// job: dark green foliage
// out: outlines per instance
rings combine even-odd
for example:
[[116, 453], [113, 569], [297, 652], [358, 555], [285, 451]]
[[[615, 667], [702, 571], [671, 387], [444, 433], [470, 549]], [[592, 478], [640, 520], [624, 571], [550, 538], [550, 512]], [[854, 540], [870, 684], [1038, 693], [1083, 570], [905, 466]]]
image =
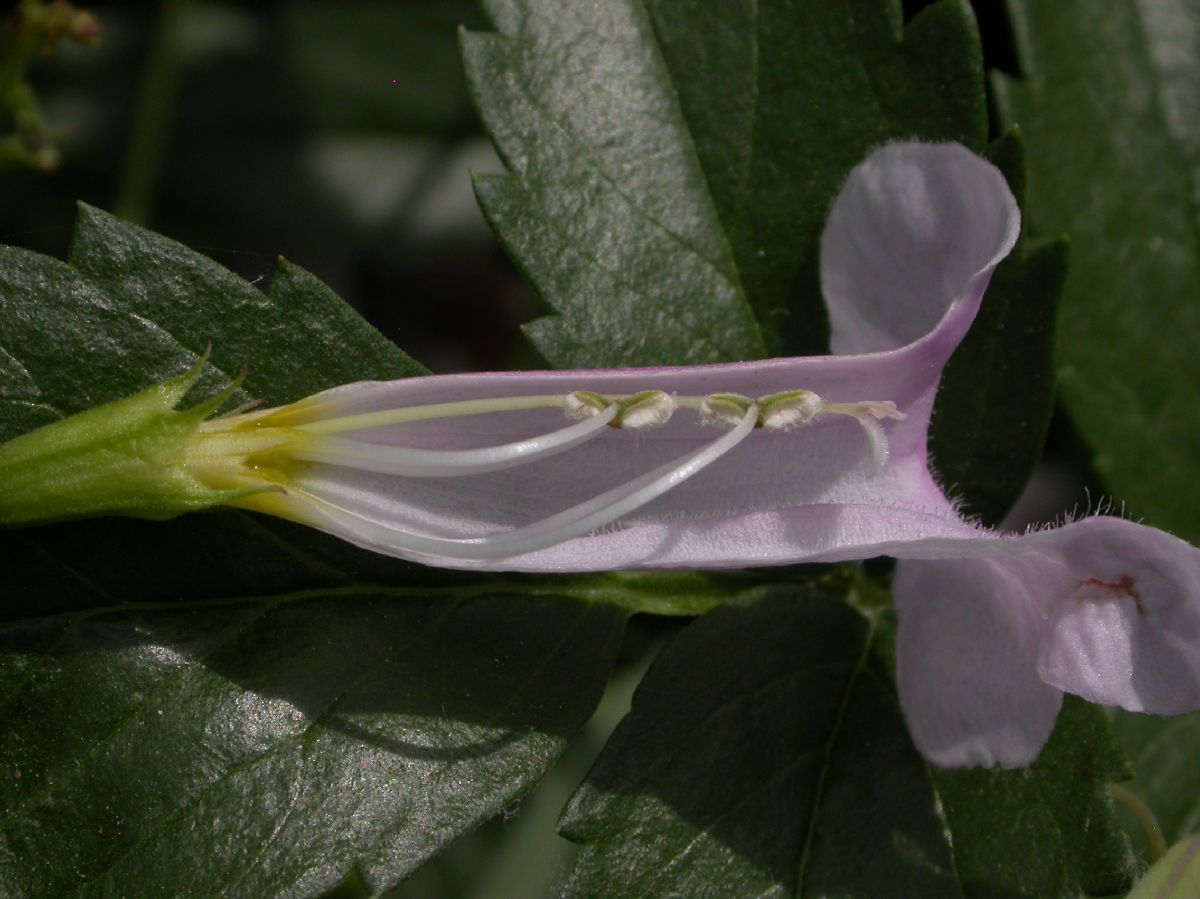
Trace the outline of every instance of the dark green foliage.
[[[930, 430], [930, 446], [935, 468], [949, 494], [964, 499], [963, 512], [995, 527], [1018, 498], [1039, 458], [1054, 405], [1054, 356], [1058, 300], [1067, 271], [1068, 248], [1065, 239], [1032, 243], [1024, 234], [1014, 251], [996, 270], [974, 325], [955, 352], [942, 377]], [[1024, 194], [1024, 142], [1016, 129], [990, 146], [987, 154], [1002, 170], [1020, 204]]]
[[1101, 710], [1068, 695], [1051, 740], [1036, 762], [1027, 769], [1008, 771], [978, 769], [935, 772], [934, 778], [954, 841], [956, 865], [966, 895], [980, 899], [1035, 899], [1054, 896], [1105, 896], [1126, 890], [1135, 867], [1128, 842], [1119, 826], [1107, 784], [1127, 778], [1128, 771]]
[[354, 862], [375, 888], [394, 883], [456, 836], [510, 805], [536, 782], [594, 708], [618, 646], [624, 617], [618, 610], [563, 598], [492, 594], [465, 599], [364, 589], [299, 593], [231, 602], [104, 610], [89, 615], [11, 624], [0, 629], [0, 759], [5, 760], [0, 785], [0, 892], [9, 897], [79, 894], [91, 896], [312, 895], [337, 883]]
[[1072, 263], [1062, 302], [1058, 371], [1061, 396], [1075, 426], [1092, 451], [1092, 463], [1107, 487], [1134, 515], [1194, 541], [1200, 538], [1200, 415], [1196, 415], [1200, 377], [1200, 254], [1196, 202], [1200, 155], [1195, 112], [1200, 87], [1195, 5], [1184, 1], [1109, 4], [1102, 13], [1088, 0], [1043, 3], [1010, 0], [1022, 79], [996, 77], [997, 106], [1004, 122], [1020, 125], [1030, 147], [1028, 220], [1041, 234], [1070, 234]]
[[765, 588], [754, 605], [721, 609], [688, 627], [661, 653], [636, 694], [632, 708], [563, 817], [562, 832], [587, 846], [564, 889], [569, 896], [714, 895], [990, 897], [1036, 899], [1112, 893], [1127, 886], [1133, 859], [1107, 794], [1107, 783], [1127, 774], [1100, 710], [1068, 700], [1051, 743], [1029, 770], [929, 771], [908, 739], [892, 683], [891, 626], [886, 615], [876, 625], [844, 604], [842, 596], [818, 588]]
[[711, 4], [620, 1], [570, 6], [544, 0], [493, 0], [486, 4], [499, 33], [463, 35], [463, 51], [470, 84], [482, 117], [511, 174], [476, 178], [477, 192], [487, 217], [514, 259], [557, 314], [526, 327], [535, 346], [558, 367], [697, 363], [824, 351], [827, 328], [817, 285], [817, 243], [830, 201], [851, 169], [872, 147], [892, 139], [957, 140], [979, 150], [985, 141], [986, 120], [978, 39], [967, 3], [942, 0], [902, 28], [899, 3], [882, 0], [838, 4], [740, 0]]

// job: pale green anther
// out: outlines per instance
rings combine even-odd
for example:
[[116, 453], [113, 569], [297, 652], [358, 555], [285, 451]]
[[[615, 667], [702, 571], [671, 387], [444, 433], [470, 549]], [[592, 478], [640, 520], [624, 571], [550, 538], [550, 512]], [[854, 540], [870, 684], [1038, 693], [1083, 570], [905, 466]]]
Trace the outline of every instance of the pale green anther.
[[706, 423], [724, 426], [734, 426], [744, 417], [755, 401], [749, 397], [733, 393], [715, 393], [705, 397], [699, 409], [700, 416]]
[[675, 403], [671, 395], [659, 390], [647, 390], [618, 400], [620, 409], [612, 424], [616, 428], [627, 428], [637, 430], [658, 426], [669, 420], [675, 409]]
[[579, 418], [602, 411], [612, 405], [613, 400], [601, 394], [585, 390], [577, 390], [567, 396], [567, 412], [574, 417]]
[[774, 430], [779, 429], [785, 430], [810, 423], [823, 411], [825, 403], [815, 392], [802, 389], [796, 389], [773, 394], [759, 399], [760, 415], [760, 425], [765, 428]]
[[24, 525], [103, 515], [123, 515], [161, 520], [194, 510], [212, 507], [271, 487], [249, 487], [217, 484], [197, 476], [192, 443], [200, 423], [224, 403], [240, 384], [241, 377], [223, 393], [187, 410], [174, 409], [198, 379], [208, 354], [192, 370], [134, 395], [82, 412], [0, 444], [0, 526]]

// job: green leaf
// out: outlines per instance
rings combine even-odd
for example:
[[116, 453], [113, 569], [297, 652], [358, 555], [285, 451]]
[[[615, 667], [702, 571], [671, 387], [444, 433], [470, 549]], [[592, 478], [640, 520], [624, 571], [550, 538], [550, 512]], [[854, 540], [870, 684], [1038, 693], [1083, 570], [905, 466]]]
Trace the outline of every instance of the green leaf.
[[1200, 276], [1200, 240], [1197, 235], [1197, 187], [1200, 183], [1200, 134], [1193, 111], [1200, 98], [1200, 55], [1195, 7], [1184, 0], [1106, 5], [1102, 13], [1088, 0], [1041, 3], [1010, 0], [1022, 79], [996, 76], [996, 103], [1004, 122], [1020, 124], [1029, 145], [1029, 223], [1046, 234], [1070, 233], [1073, 262], [1064, 292], [1059, 347], [1060, 394], [1079, 432], [1093, 451], [1096, 472], [1133, 513], [1192, 540], [1200, 539], [1200, 484], [1194, 475], [1200, 463], [1200, 418], [1195, 413], [1196, 386], [1200, 381], [1200, 318], [1195, 314]]
[[517, 594], [487, 594], [468, 600], [363, 589], [296, 594], [221, 604], [166, 604], [160, 608], [100, 610], [88, 615], [9, 625], [0, 630], [0, 858], [0, 892], [7, 896], [311, 895], [336, 885], [353, 863], [376, 890], [394, 883], [453, 838], [510, 805], [537, 781], [593, 710], [620, 643], [623, 612], [558, 596], [530, 599]]
[[69, 264], [13, 247], [0, 247], [0, 355], [5, 376], [0, 402], [0, 440], [38, 425], [121, 398], [186, 370], [211, 342], [213, 349], [211, 364], [197, 389], [213, 392], [242, 367], [250, 371], [245, 387], [237, 395], [240, 401], [287, 402], [354, 379], [403, 377], [425, 373], [424, 368], [403, 354], [307, 272], [282, 260], [268, 295], [211, 261], [168, 239], [131, 225], [81, 204]]
[[831, 594], [815, 588], [764, 588], [754, 605], [721, 608], [689, 626], [662, 651], [634, 697], [633, 707], [563, 816], [563, 835], [587, 844], [564, 889], [568, 896], [716, 895], [990, 897], [1050, 899], [1125, 887], [1133, 860], [1107, 798], [1107, 781], [1125, 774], [1100, 711], [1069, 700], [1054, 736], [1040, 759], [1027, 771], [929, 771], [909, 741], [892, 683], [892, 626], [885, 615], [875, 625]]
[[588, 844], [565, 890], [571, 896], [684, 895], [882, 895], [959, 896], [926, 768], [909, 741], [887, 678], [871, 653], [875, 633], [868, 621], [832, 596], [813, 589], [766, 589], [760, 601], [747, 607], [725, 607], [690, 625], [661, 653], [635, 695], [631, 713], [620, 726], [560, 823], [565, 836]]
[[[512, 804], [539, 779], [594, 708], [619, 644], [626, 609], [657, 597], [660, 607], [704, 608], [720, 591], [687, 580], [658, 590], [652, 582], [596, 577], [546, 583], [436, 571], [375, 556], [308, 529], [225, 511], [159, 524], [111, 519], [0, 533], [0, 561], [6, 576], [0, 628], [0, 893], [7, 895], [315, 895], [358, 869], [374, 890], [385, 888], [465, 830]], [[283, 402], [344, 381], [402, 376], [422, 371], [311, 276], [282, 262], [267, 295], [173, 241], [84, 208], [68, 264], [14, 248], [0, 248], [0, 358], [5, 359], [0, 434], [6, 436], [125, 395], [187, 368], [210, 340], [215, 361], [201, 389], [215, 392], [242, 365], [251, 373], [239, 398]]]
[[486, 5], [499, 33], [463, 35], [463, 54], [474, 99], [510, 174], [476, 176], [476, 190], [485, 214], [507, 249], [556, 314], [526, 326], [531, 341], [555, 366], [701, 363], [824, 350], [827, 327], [817, 284], [817, 246], [828, 205], [852, 167], [873, 147], [892, 138], [955, 140], [980, 150], [986, 133], [981, 54], [970, 7], [960, 0], [941, 0], [903, 27], [899, 2], [872, 0], [843, 4], [740, 0], [709, 4], [631, 0], [564, 6], [550, 0], [490, 0]]
[[[1170, 845], [1190, 834], [1200, 832], [1200, 754], [1200, 713], [1168, 718], [1117, 711], [1113, 719], [1114, 730], [1130, 761], [1135, 779], [1122, 785], [1149, 807], [1160, 827], [1163, 839]], [[1149, 857], [1146, 837], [1139, 826], [1131, 821], [1131, 831], [1145, 858]]]
[[[1058, 302], [1067, 271], [1067, 245], [1064, 239], [1035, 243], [1022, 236], [1012, 254], [998, 266], [972, 328], [954, 353], [941, 379], [930, 430], [930, 448], [935, 467], [949, 493], [963, 498], [963, 511], [995, 527], [1016, 501], [1039, 459], [1054, 407], [1054, 351]], [[987, 156], [1002, 169], [1019, 203], [1023, 203], [1025, 143], [1016, 129], [990, 145]]]
[[1031, 767], [1012, 771], [977, 769], [933, 772], [954, 846], [955, 864], [966, 895], [975, 899], [1003, 899], [1107, 895], [1126, 890], [1136, 867], [1107, 786], [1128, 776], [1128, 768], [1115, 744], [1102, 710], [1067, 695], [1052, 739]]
[[[327, 287], [299, 267], [281, 260], [267, 295], [214, 262], [166, 238], [130, 225], [91, 207], [82, 206], [71, 245], [69, 269], [92, 292], [93, 302], [118, 307], [121, 318], [142, 320], [146, 329], [162, 334], [157, 343], [169, 346], [166, 337], [195, 353], [213, 344], [212, 365], [227, 372], [249, 369], [244, 396], [277, 405], [353, 380], [402, 378], [427, 373], [425, 368], [405, 355], [369, 325]], [[87, 363], [75, 362], [73, 376], [95, 380], [109, 392], [115, 366], [104, 349], [150, 343], [145, 337], [127, 332], [109, 337], [107, 347], [97, 336]], [[89, 396], [88, 401], [64, 412], [98, 404]], [[29, 260], [10, 268], [31, 268], [38, 263]], [[43, 257], [35, 257], [45, 266], [62, 266]], [[130, 376], [146, 378], [141, 372], [129, 371]]]

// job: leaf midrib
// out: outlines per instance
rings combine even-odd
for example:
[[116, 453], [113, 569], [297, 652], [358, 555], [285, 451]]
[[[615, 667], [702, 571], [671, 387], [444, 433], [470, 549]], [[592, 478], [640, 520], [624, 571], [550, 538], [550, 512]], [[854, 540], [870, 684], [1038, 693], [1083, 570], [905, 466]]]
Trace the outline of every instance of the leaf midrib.
[[825, 742], [822, 764], [818, 776], [811, 812], [802, 846], [794, 884], [792, 890], [792, 896], [800, 896], [809, 863], [827, 781], [832, 764], [833, 747], [839, 739], [852, 698], [862, 676], [867, 670], [867, 662], [876, 632], [877, 624], [873, 617], [864, 616], [867, 629], [863, 639], [863, 646], [855, 665], [848, 677], [843, 691], [835, 721]]

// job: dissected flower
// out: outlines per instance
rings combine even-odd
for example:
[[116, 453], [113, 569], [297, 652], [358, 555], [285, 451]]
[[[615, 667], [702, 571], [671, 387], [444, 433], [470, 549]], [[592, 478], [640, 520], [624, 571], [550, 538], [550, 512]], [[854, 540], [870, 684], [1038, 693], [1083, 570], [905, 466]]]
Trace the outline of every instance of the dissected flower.
[[[110, 512], [166, 517], [207, 499], [303, 522], [367, 548], [429, 564], [477, 569], [555, 572], [633, 568], [726, 568], [892, 555], [901, 559], [894, 587], [899, 618], [898, 673], [901, 701], [918, 747], [942, 765], [1028, 764], [1048, 738], [1065, 690], [1105, 704], [1169, 714], [1200, 707], [1200, 551], [1160, 531], [1116, 519], [1087, 519], [1053, 531], [1004, 535], [963, 520], [930, 474], [926, 442], [930, 414], [941, 371], [970, 326], [992, 273], [1016, 242], [1020, 214], [1000, 172], [960, 146], [896, 143], [878, 150], [854, 170], [834, 204], [821, 242], [821, 276], [836, 355], [681, 368], [470, 374], [344, 385], [278, 409], [248, 411], [204, 421], [192, 411], [174, 412], [187, 378], [160, 385], [138, 409], [149, 418], [125, 430], [160, 438], [130, 442], [134, 474], [163, 469], [189, 492], [173, 507], [163, 491], [149, 491], [153, 503], [76, 504], [55, 517]], [[41, 447], [63, 445], [69, 419], [0, 446], [0, 475], [35, 464]], [[28, 523], [35, 500], [14, 503], [7, 485], [0, 493], [0, 523]], [[89, 466], [60, 460], [55, 471], [78, 472]]]

